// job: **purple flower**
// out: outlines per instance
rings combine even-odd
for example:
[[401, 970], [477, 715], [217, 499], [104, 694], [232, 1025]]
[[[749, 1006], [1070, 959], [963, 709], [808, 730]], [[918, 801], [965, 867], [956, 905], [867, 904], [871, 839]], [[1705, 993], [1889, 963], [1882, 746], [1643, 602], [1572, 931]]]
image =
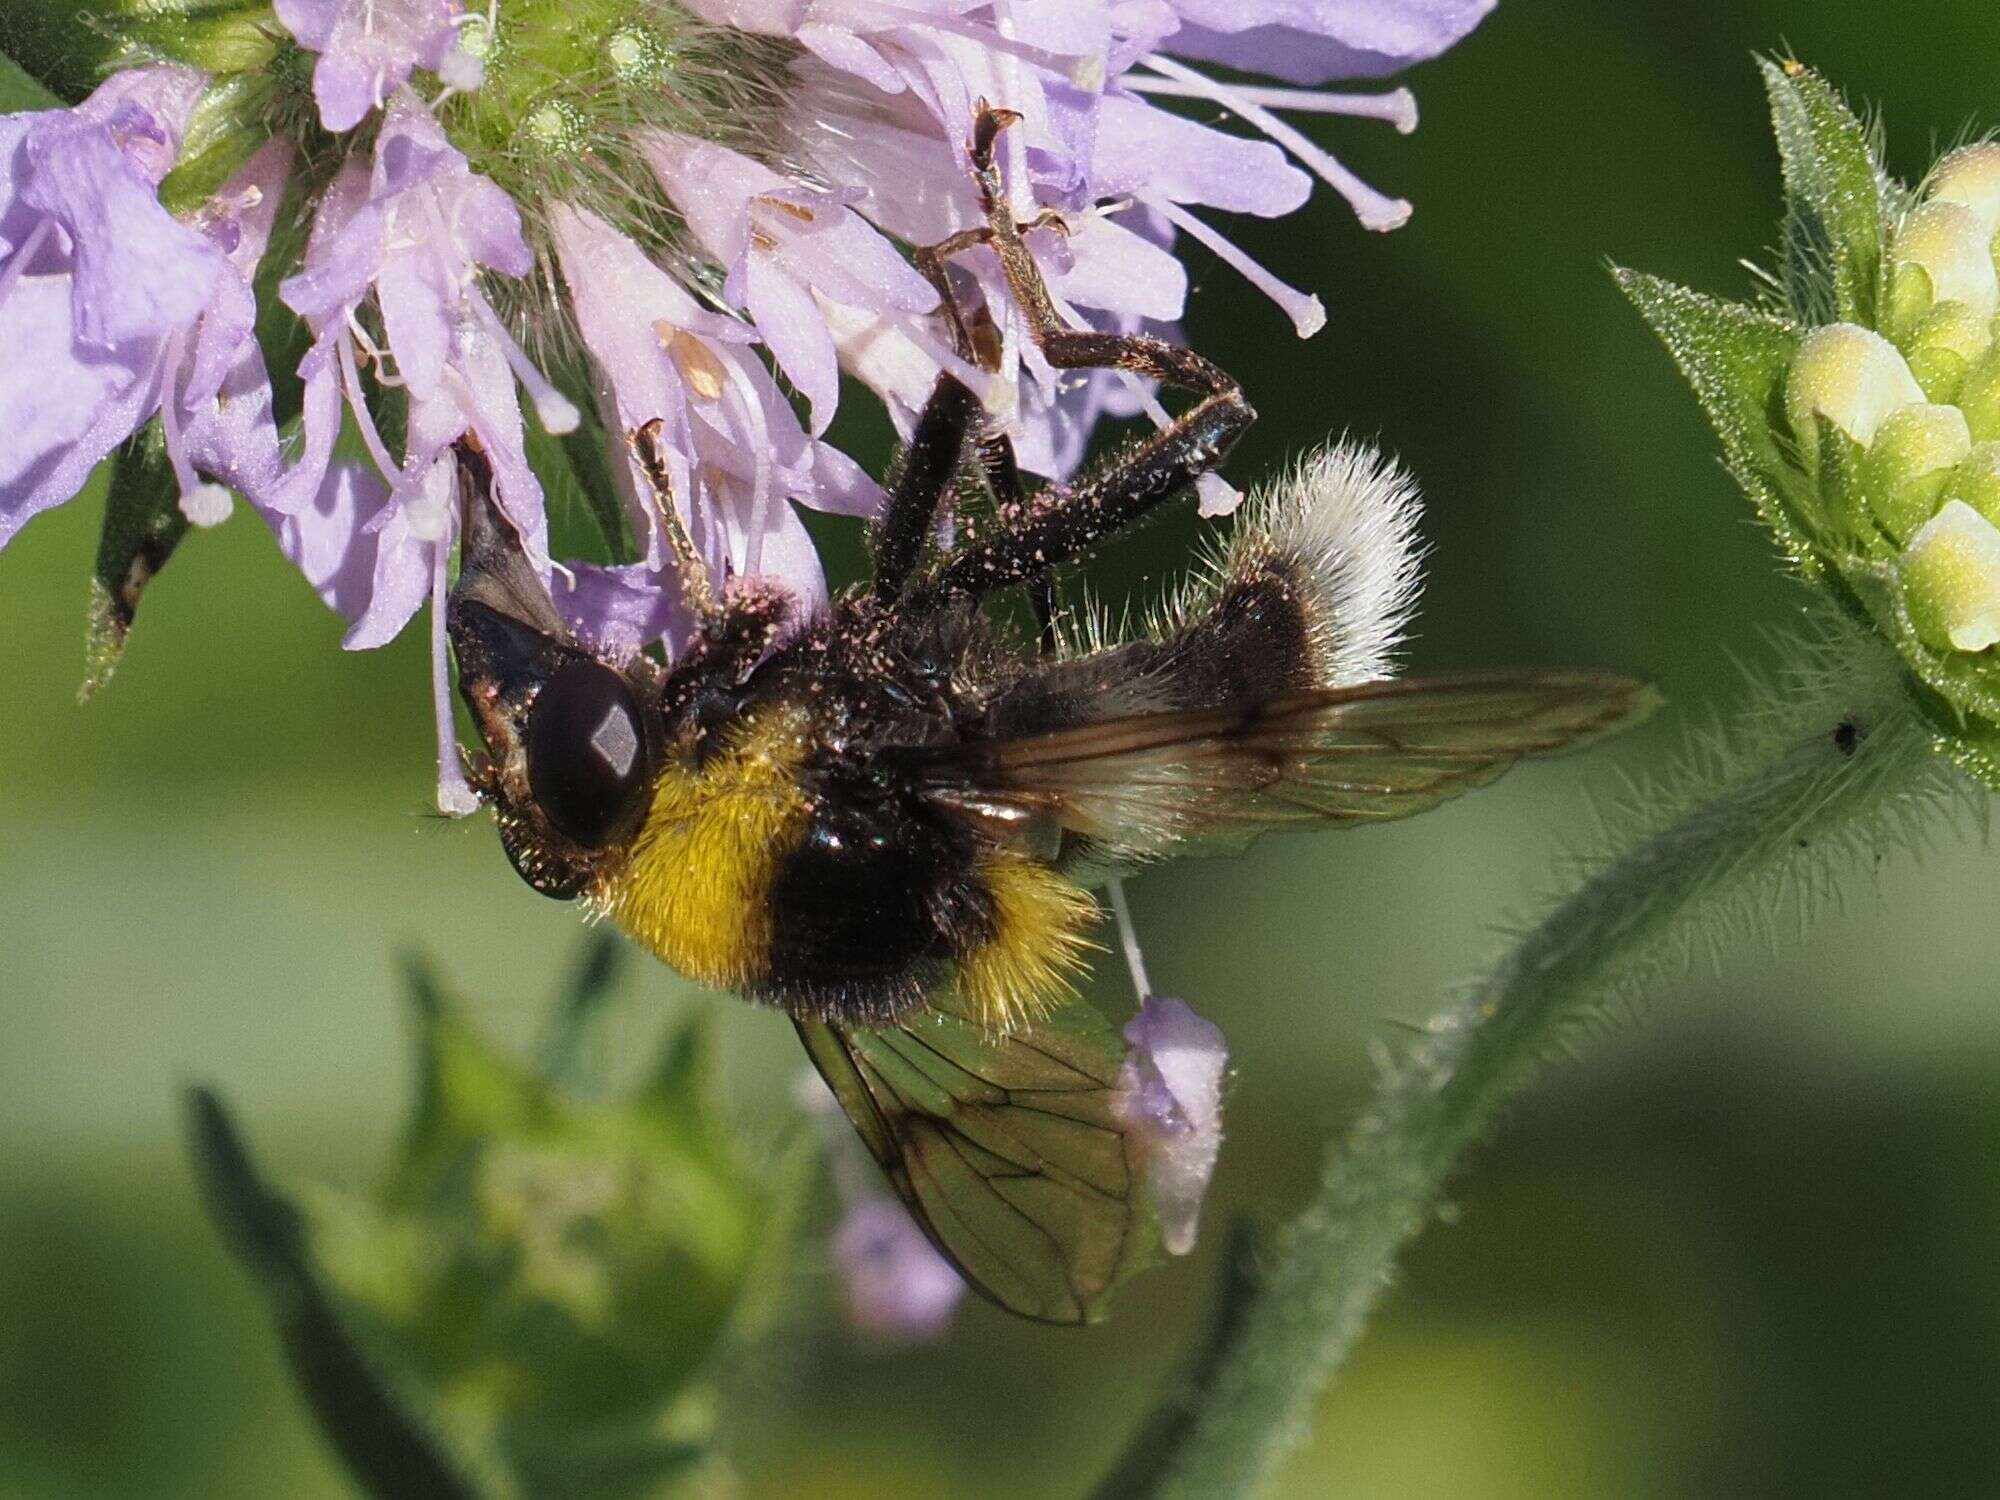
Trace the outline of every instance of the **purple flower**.
[[[349, 517], [368, 528], [373, 544], [352, 543], [343, 556], [373, 548], [373, 569], [366, 591], [350, 587], [343, 596], [355, 610], [345, 643], [350, 650], [380, 646], [396, 636], [428, 595], [433, 604], [432, 643], [440, 764], [440, 808], [469, 813], [477, 802], [463, 782], [451, 719], [442, 603], [454, 528], [451, 444], [469, 432], [479, 440], [495, 470], [497, 500], [531, 556], [548, 569], [542, 489], [527, 459], [516, 382], [526, 386], [547, 429], [573, 429], [578, 414], [524, 355], [479, 286], [480, 267], [523, 276], [533, 266], [517, 208], [506, 194], [472, 170], [429, 113], [405, 92], [390, 103], [369, 170], [351, 160], [320, 204], [302, 269], [282, 284], [279, 295], [314, 330], [315, 342], [299, 369], [305, 383], [304, 454], [285, 480], [287, 511], [312, 505], [325, 480], [346, 405], [387, 497], [379, 504], [317, 505], [322, 518]], [[393, 454], [376, 426], [359, 369], [363, 353], [381, 380], [401, 385], [410, 404], [404, 453]], [[357, 315], [370, 299], [379, 312], [387, 347], [377, 349]]]
[[723, 293], [731, 305], [746, 312], [782, 370], [810, 403], [814, 435], [823, 434], [835, 411], [840, 377], [838, 357], [823, 305], [827, 302], [883, 319], [922, 337], [920, 318], [937, 310], [940, 295], [888, 242], [848, 207], [845, 196], [809, 191], [740, 153], [683, 135], [657, 133], [645, 139], [644, 150], [667, 193], [702, 244], [728, 271]]
[[[493, 462], [498, 503], [578, 634], [608, 654], [682, 641], [691, 623], [656, 498], [626, 441], [652, 429], [678, 520], [722, 588], [762, 575], [792, 592], [802, 617], [825, 599], [824, 575], [795, 505], [866, 517], [881, 489], [823, 439], [849, 375], [877, 393], [906, 435], [942, 371], [968, 384], [1028, 470], [1064, 480], [1084, 462], [1103, 418], [1166, 415], [1154, 390], [1131, 374], [1052, 370], [984, 247], [954, 257], [954, 292], [999, 335], [972, 368], [909, 253], [982, 224], [965, 138], [982, 99], [1019, 116], [1000, 141], [1004, 182], [1018, 220], [1056, 219], [1029, 236], [1060, 319], [1074, 326], [1173, 333], [1189, 299], [1179, 243], [1200, 241], [1270, 296], [1305, 336], [1326, 321], [1320, 301], [1244, 254], [1218, 216], [1293, 214], [1323, 180], [1376, 229], [1402, 223], [1409, 206], [1363, 184], [1290, 122], [1299, 113], [1336, 113], [1415, 127], [1409, 92], [1348, 93], [1213, 79], [1187, 59], [1262, 68], [1302, 84], [1380, 75], [1439, 53], [1477, 24], [1489, 0], [684, 0], [684, 9], [609, 0], [607, 42], [583, 49], [561, 7], [509, 7], [504, 32], [467, 0], [274, 0], [278, 19], [315, 58], [312, 85], [322, 124], [349, 136], [314, 182], [310, 241], [279, 294], [311, 331], [297, 443], [281, 450], [252, 298], [298, 138], [282, 79], [267, 118], [235, 118], [232, 93], [213, 94], [220, 128], [266, 132], [267, 144], [209, 204], [176, 218], [158, 200], [207, 76], [172, 64], [120, 72], [76, 109], [0, 117], [0, 339], [13, 361], [0, 380], [0, 540], [80, 487], [93, 466], [157, 415], [188, 517], [212, 524], [242, 492], [363, 649], [394, 638], [426, 600], [441, 601], [455, 543], [450, 445], [470, 433]], [[556, 329], [566, 378], [588, 375], [643, 557], [563, 567], [549, 556], [544, 504], [520, 410], [524, 391], [546, 432], [570, 432], [580, 413], [526, 353], [495, 305]], [[442, 806], [470, 808], [451, 733], [442, 620], [431, 623]], [[1227, 511], [1238, 496], [1214, 476], [1201, 489], [1204, 515]], [[474, 109], [445, 99], [481, 83], [488, 65], [501, 81]], [[424, 73], [445, 86], [427, 106], [413, 89]], [[1176, 101], [1194, 101], [1224, 124], [1189, 119]], [[803, 397], [803, 423], [774, 375]], [[746, 47], [749, 33], [796, 45]]]
[[[561, 204], [550, 211], [553, 233], [577, 322], [602, 381], [606, 426], [627, 434], [657, 423], [676, 510], [714, 581], [762, 573], [784, 582], [807, 612], [825, 602], [825, 583], [814, 548], [790, 501], [849, 515], [871, 515], [882, 499], [879, 487], [849, 459], [809, 436], [750, 347], [755, 337], [743, 323], [700, 307], [682, 285], [602, 218]], [[662, 523], [635, 457], [628, 454], [625, 465], [637, 532], [646, 542], [648, 564], [659, 569], [667, 556]]]
[[944, 1335], [967, 1289], [962, 1279], [900, 1204], [882, 1194], [859, 1197], [845, 1212], [832, 1238], [832, 1251], [841, 1286], [843, 1305], [852, 1328], [874, 1337], [897, 1342], [924, 1342]]
[[194, 326], [215, 297], [229, 264], [223, 250], [209, 236], [169, 215], [157, 200], [157, 185], [175, 161], [187, 119], [205, 79], [190, 69], [162, 66], [117, 74], [75, 109], [0, 116], [0, 347], [6, 348], [12, 377], [0, 383], [0, 545], [31, 517], [75, 494], [93, 467], [157, 411], [170, 367], [179, 365]]
[[1149, 997], [1123, 1030], [1130, 1050], [1122, 1068], [1116, 1105], [1119, 1116], [1149, 1150], [1154, 1203], [1165, 1248], [1174, 1255], [1188, 1254], [1195, 1242], [1201, 1206], [1221, 1145], [1221, 1088], [1229, 1054], [1221, 1032], [1179, 999]]
[[1185, 56], [1207, 58], [1244, 71], [1263, 73], [1302, 85], [1383, 76], [1439, 55], [1467, 35], [1493, 8], [1497, 0], [1261, 0], [1168, 0], [1187, 24], [1171, 39], [1170, 50]]
[[382, 108], [418, 67], [440, 73], [453, 88], [477, 87], [481, 71], [478, 61], [458, 45], [458, 7], [453, 0], [274, 0], [277, 17], [302, 47], [320, 54], [312, 77], [323, 126], [334, 133], [350, 130], [372, 112]]

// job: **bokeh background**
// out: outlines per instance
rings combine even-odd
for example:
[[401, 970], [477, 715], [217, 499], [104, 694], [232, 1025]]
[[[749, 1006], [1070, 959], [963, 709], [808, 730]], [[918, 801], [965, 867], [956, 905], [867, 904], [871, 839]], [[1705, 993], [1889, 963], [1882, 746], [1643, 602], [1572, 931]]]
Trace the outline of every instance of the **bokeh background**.
[[[1774, 234], [1778, 179], [1750, 54], [1785, 44], [1886, 116], [1891, 163], [1909, 176], [1968, 125], [2000, 126], [2000, 12], [1987, 0], [1746, 0], [1707, 6], [1511, 0], [1457, 53], [1415, 75], [1425, 121], [1413, 139], [1343, 121], [1322, 137], [1418, 213], [1399, 235], [1364, 234], [1334, 201], [1244, 236], [1265, 259], [1325, 294], [1331, 326], [1311, 344], [1209, 262], [1191, 337], [1245, 381], [1265, 417], [1235, 469], [1254, 478], [1332, 428], [1382, 436], [1425, 481], [1433, 559], [1417, 667], [1572, 662], [1650, 673], [1675, 707], [1648, 738], [1542, 769], [1409, 826], [1269, 841], [1246, 858], [1151, 873], [1132, 892], [1156, 980], [1223, 1024], [1237, 1061], [1212, 1220], [1288, 1213], [1370, 1082], [1369, 1049], [1480, 964], [1590, 822], [1585, 795], [1659, 759], [1686, 720], [1736, 700], [1736, 659], [1768, 659], [1760, 633], [1798, 609], [1666, 360], [1603, 274], [1608, 257], [1727, 293]], [[177, 1090], [194, 1079], [217, 1083], [282, 1174], [364, 1184], [392, 1141], [410, 1072], [393, 957], [413, 945], [435, 956], [498, 1036], [525, 1039], [578, 937], [573, 914], [524, 890], [483, 826], [426, 819], [430, 745], [421, 630], [375, 655], [341, 654], [337, 630], [249, 513], [189, 543], [147, 600], [128, 660], [100, 700], [77, 707], [84, 587], [97, 518], [89, 501], [36, 521], [0, 561], [0, 1496], [303, 1497], [346, 1493], [290, 1390], [259, 1300], [201, 1221], [177, 1140]], [[1356, 1496], [1975, 1495], [2000, 1488], [2000, 939], [1993, 854], [1971, 839], [1914, 867], [1892, 863], [1803, 939], [1734, 946], [1661, 992], [1643, 1027], [1610, 1032], [1548, 1078], [1458, 1187], [1451, 1224], [1431, 1232], [1280, 1492]], [[750, 1495], [1076, 1495], [1107, 1462], [1199, 1324], [1220, 1234], [1200, 1254], [1134, 1286], [1108, 1328], [1054, 1333], [973, 1306], [946, 1343], [911, 1353], [863, 1349], [823, 1320], [734, 1393], [730, 1424]], [[751, 1139], [770, 1139], [800, 1062], [783, 1020], [731, 1003], [721, 1013], [731, 1105]], [[653, 966], [638, 969], [614, 1025], [631, 1053], [694, 997]], [[1192, 528], [1163, 527], [1101, 570], [1113, 592], [1160, 576]], [[1130, 998], [1109, 972], [1097, 998], [1120, 1014]]]

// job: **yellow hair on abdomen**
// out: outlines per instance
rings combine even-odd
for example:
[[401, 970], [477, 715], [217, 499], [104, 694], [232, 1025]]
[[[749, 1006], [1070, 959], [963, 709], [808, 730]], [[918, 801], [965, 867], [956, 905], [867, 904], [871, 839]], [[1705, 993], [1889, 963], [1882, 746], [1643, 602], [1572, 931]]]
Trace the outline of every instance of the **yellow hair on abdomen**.
[[1040, 862], [1014, 851], [998, 850], [983, 857], [977, 874], [993, 902], [993, 934], [988, 940], [959, 959], [956, 988], [982, 1023], [997, 1031], [1009, 1031], [1042, 1018], [1077, 993], [1074, 979], [1087, 968], [1087, 955], [1095, 946], [1085, 934], [1099, 912], [1090, 894]]
[[686, 977], [715, 988], [739, 989], [762, 976], [771, 940], [770, 888], [780, 862], [796, 843], [810, 811], [797, 775], [804, 748], [804, 729], [795, 714], [777, 710], [750, 718], [734, 731], [725, 747], [697, 771], [670, 764], [657, 784], [649, 812], [628, 857], [600, 893], [601, 904], [632, 937]]

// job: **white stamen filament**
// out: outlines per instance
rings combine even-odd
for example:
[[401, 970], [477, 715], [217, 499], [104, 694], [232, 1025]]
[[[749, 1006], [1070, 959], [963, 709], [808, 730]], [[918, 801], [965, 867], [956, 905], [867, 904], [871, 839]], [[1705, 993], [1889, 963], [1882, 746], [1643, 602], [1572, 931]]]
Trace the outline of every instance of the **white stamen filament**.
[[1137, 998], [1143, 1003], [1154, 994], [1145, 965], [1121, 878], [1112, 878], [1106, 882], [1105, 890], [1113, 912], [1123, 952]]
[[[1380, 120], [1391, 124], [1400, 135], [1412, 134], [1420, 123], [1417, 102], [1411, 90], [1402, 87], [1379, 95], [1243, 85], [1230, 85], [1233, 96], [1264, 108], [1298, 113], [1327, 114]], [[1193, 98], [1214, 101], [1214, 92], [1210, 85], [1130, 74], [1120, 80], [1121, 86], [1134, 92], [1161, 97]]]
[[218, 524], [230, 515], [234, 503], [226, 487], [201, 480], [186, 452], [176, 384], [180, 373], [188, 334], [181, 332], [168, 339], [157, 366], [161, 383], [161, 414], [167, 457], [178, 487], [180, 510], [190, 523], [204, 528]]
[[1406, 200], [1388, 198], [1362, 181], [1304, 135], [1236, 88], [1214, 81], [1175, 59], [1153, 54], [1142, 61], [1149, 70], [1206, 91], [1206, 97], [1235, 111], [1248, 123], [1257, 127], [1345, 197], [1364, 227], [1381, 232], [1400, 228], [1410, 218], [1411, 206]]
[[732, 349], [717, 349], [730, 378], [724, 393], [725, 406], [748, 438], [754, 458], [754, 484], [749, 536], [746, 541], [744, 572], [750, 576], [760, 573], [763, 542], [769, 522], [773, 487], [773, 471], [769, 430], [752, 376], [741, 362], [747, 357]]
[[336, 346], [349, 407], [353, 413], [364, 447], [386, 483], [394, 490], [403, 482], [402, 467], [389, 451], [366, 403], [350, 335], [344, 332], [336, 335]]
[[474, 309], [498, 344], [515, 376], [529, 393], [542, 427], [551, 435], [560, 436], [574, 432], [580, 424], [581, 412], [532, 361], [504, 325], [483, 295], [475, 288], [468, 293]]
[[1319, 297], [1302, 292], [1283, 281], [1219, 232], [1179, 206], [1163, 199], [1149, 200], [1149, 206], [1208, 248], [1271, 299], [1291, 318], [1300, 337], [1309, 338], [1317, 334], [1326, 324], [1326, 313]]
[[406, 382], [393, 370], [389, 352], [376, 345], [359, 319], [357, 307], [351, 306], [346, 310], [345, 321], [360, 352], [367, 357], [373, 370], [376, 384], [385, 388], [402, 388]]
[[437, 806], [443, 814], [457, 818], [476, 811], [481, 803], [465, 777], [457, 739], [450, 694], [450, 679], [447, 646], [447, 566], [450, 550], [449, 531], [445, 538], [434, 544], [431, 595], [431, 644], [433, 679], [433, 704], [438, 746], [438, 777]]

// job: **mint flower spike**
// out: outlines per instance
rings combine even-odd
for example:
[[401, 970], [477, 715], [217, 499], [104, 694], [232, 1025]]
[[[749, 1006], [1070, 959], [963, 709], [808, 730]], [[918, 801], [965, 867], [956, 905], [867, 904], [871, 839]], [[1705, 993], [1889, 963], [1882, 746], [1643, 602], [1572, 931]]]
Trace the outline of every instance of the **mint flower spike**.
[[1952, 152], [1913, 188], [1888, 177], [1865, 128], [1822, 78], [1790, 61], [1764, 65], [1787, 187], [1786, 255], [1757, 304], [1724, 303], [1630, 271], [1618, 279], [1688, 376], [1721, 440], [1729, 466], [1799, 573], [1896, 650], [1905, 665], [1911, 701], [1933, 730], [1936, 749], [1992, 786], [2000, 787], [2000, 287], [2000, 145], [1979, 142]]
[[633, 1500], [670, 1493], [708, 1493], [729, 1474], [716, 1429], [714, 1388], [722, 1363], [768, 1337], [768, 1320], [783, 1298], [792, 1238], [811, 1178], [801, 1152], [754, 1164], [737, 1147], [739, 1132], [718, 1105], [709, 1031], [699, 1018], [670, 1034], [650, 1071], [629, 1093], [607, 1094], [599, 1065], [607, 1055], [597, 1031], [616, 966], [599, 935], [553, 1010], [536, 1066], [482, 1039], [427, 969], [411, 972], [418, 1084], [400, 1146], [372, 1192], [281, 1186], [260, 1168], [219, 1097], [203, 1088], [188, 1096], [188, 1147], [203, 1200], [224, 1242], [269, 1297], [277, 1335], [322, 1434], [366, 1495], [464, 1500]]
[[[867, 517], [882, 498], [877, 482], [825, 441], [845, 385], [873, 391], [905, 438], [941, 373], [973, 389], [1028, 471], [1061, 482], [1085, 464], [1104, 417], [1166, 416], [1150, 386], [1130, 374], [1057, 372], [1042, 357], [989, 254], [956, 258], [954, 293], [995, 345], [970, 361], [912, 253], [982, 225], [965, 140], [982, 99], [1020, 117], [1004, 140], [1005, 178], [1061, 316], [1080, 327], [1171, 330], [1191, 294], [1180, 246], [1202, 244], [1268, 296], [1302, 337], [1325, 325], [1321, 300], [1245, 254], [1216, 215], [1288, 216], [1327, 184], [1373, 229], [1401, 224], [1410, 206], [1363, 183], [1293, 121], [1324, 113], [1414, 129], [1411, 93], [1324, 89], [1335, 79], [1375, 79], [1436, 55], [1474, 29], [1490, 0], [1175, 0], [973, 5], [941, 0], [278, 0], [171, 25], [124, 11], [104, 24], [126, 67], [77, 108], [0, 117], [0, 343], [21, 356], [0, 372], [0, 546], [144, 428], [118, 459], [94, 598], [92, 686], [108, 673], [143, 588], [191, 525], [220, 522], [240, 493], [364, 650], [394, 639], [429, 601], [439, 808], [460, 815], [476, 806], [453, 741], [448, 657], [439, 609], [458, 548], [446, 452], [468, 436], [490, 456], [501, 509], [579, 636], [602, 646], [676, 648], [689, 617], [662, 543], [670, 503], [718, 584], [753, 576], [794, 596], [801, 618], [826, 597], [821, 564], [795, 506]], [[651, 424], [671, 500], [656, 495], [626, 439]], [[582, 497], [589, 531], [552, 539], [549, 496]], [[1280, 71], [1286, 87], [1209, 76], [1207, 62]], [[1241, 497], [1214, 476], [1200, 487], [1203, 514], [1223, 514]], [[301, 329], [282, 354], [304, 389], [271, 378], [277, 332]], [[255, 308], [257, 285], [276, 285], [281, 308]]]

